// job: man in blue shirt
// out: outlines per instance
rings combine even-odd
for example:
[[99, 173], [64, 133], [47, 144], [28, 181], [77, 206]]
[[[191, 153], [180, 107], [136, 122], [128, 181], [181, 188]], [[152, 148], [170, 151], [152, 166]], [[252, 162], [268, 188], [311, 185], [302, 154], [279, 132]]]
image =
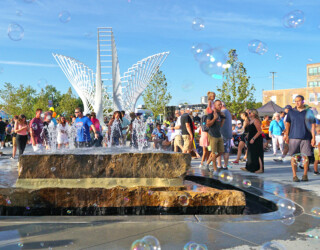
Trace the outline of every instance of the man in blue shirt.
[[[313, 113], [310, 109], [306, 108], [304, 104], [304, 96], [298, 95], [295, 99], [296, 107], [288, 112], [286, 120], [286, 131], [284, 137], [284, 141], [289, 144], [289, 155], [294, 155], [300, 153], [302, 158], [304, 158], [304, 173], [302, 177], [302, 181], [308, 181], [308, 177], [307, 175], [309, 163], [308, 157], [312, 156], [312, 151], [311, 146], [313, 147], [315, 144], [315, 119]], [[297, 170], [297, 162], [294, 156], [291, 160], [291, 163], [293, 175], [293, 181], [298, 182], [300, 181], [296, 174]]]
[[165, 132], [162, 128], [161, 130], [161, 126], [158, 122], [155, 129], [154, 129], [152, 133], [152, 137], [154, 142], [154, 148], [158, 148], [158, 146], [162, 147], [162, 143], [163, 143], [166, 137]]
[[75, 118], [75, 124], [77, 131], [77, 136], [76, 140], [78, 145], [78, 147], [87, 147], [91, 146], [90, 144], [91, 140], [90, 133], [90, 126], [94, 132], [95, 136], [95, 140], [99, 138], [99, 133], [97, 133], [96, 129], [92, 122], [91, 121], [87, 116], [83, 116], [82, 109], [80, 108], [76, 108], [75, 111], [76, 120]]

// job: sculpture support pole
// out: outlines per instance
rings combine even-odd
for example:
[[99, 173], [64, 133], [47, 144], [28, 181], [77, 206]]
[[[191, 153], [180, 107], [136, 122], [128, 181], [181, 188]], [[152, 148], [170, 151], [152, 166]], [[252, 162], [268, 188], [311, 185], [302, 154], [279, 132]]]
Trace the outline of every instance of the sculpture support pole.
[[99, 32], [98, 30], [97, 49], [97, 56], [96, 75], [96, 81], [95, 86], [96, 84], [95, 93], [95, 98], [94, 111], [95, 109], [97, 119], [100, 121], [100, 124], [104, 124], [103, 114], [102, 99], [102, 89], [101, 70], [100, 51], [100, 43]]

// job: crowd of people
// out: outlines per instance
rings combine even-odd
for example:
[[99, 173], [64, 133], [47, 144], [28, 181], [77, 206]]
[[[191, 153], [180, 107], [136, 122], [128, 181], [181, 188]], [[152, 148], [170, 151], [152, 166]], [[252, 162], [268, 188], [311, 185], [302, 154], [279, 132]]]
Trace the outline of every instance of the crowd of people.
[[[230, 153], [235, 152], [237, 156], [231, 163], [237, 166], [241, 161], [247, 164], [241, 170], [260, 174], [264, 172], [264, 152], [272, 149], [275, 157], [279, 149], [281, 155], [273, 161], [284, 162], [287, 154], [293, 156], [291, 162], [293, 177], [293, 181], [298, 182], [297, 167], [301, 161], [304, 171], [301, 181], [308, 181], [308, 172], [310, 160], [314, 154], [314, 174], [319, 175], [318, 168], [320, 144], [320, 127], [315, 128], [317, 120], [311, 108], [304, 104], [304, 97], [300, 95], [295, 98], [296, 107], [286, 106], [283, 112], [273, 114], [271, 121], [268, 115], [261, 120], [256, 109], [248, 109], [238, 114], [231, 114], [223, 101], [215, 99], [215, 92], [208, 92], [208, 105], [201, 118], [197, 112], [194, 116], [189, 108], [176, 110], [174, 118], [169, 118], [163, 124], [148, 122], [146, 141], [153, 141], [153, 149], [160, 149], [191, 154], [195, 158], [201, 158], [200, 167], [211, 171], [218, 171], [222, 169], [228, 169]], [[53, 107], [44, 113], [40, 108], [36, 110], [35, 117], [29, 122], [23, 114], [13, 117], [12, 122], [0, 120], [0, 135], [1, 149], [7, 139], [12, 141], [12, 159], [16, 158], [16, 153], [22, 155], [29, 141], [35, 152], [51, 148], [54, 144], [58, 150], [72, 146], [81, 148], [86, 147], [106, 147], [124, 145], [129, 141], [132, 147], [138, 147], [138, 132], [132, 124], [143, 121], [142, 114], [131, 113], [127, 118], [124, 111], [115, 111], [109, 121], [101, 125], [94, 112], [85, 116], [80, 108], [76, 108], [74, 117], [69, 120], [61, 115], [56, 120]], [[53, 130], [57, 134], [53, 142], [50, 134]]]

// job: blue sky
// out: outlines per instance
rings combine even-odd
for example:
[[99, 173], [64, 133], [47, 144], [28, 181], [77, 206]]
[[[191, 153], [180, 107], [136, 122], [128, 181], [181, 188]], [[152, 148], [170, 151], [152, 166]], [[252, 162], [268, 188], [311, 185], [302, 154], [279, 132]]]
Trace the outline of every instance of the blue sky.
[[[255, 95], [258, 102], [262, 100], [262, 89], [271, 90], [270, 71], [276, 71], [275, 89], [306, 87], [306, 64], [319, 62], [320, 49], [317, 43], [320, 41], [320, 3], [316, 0], [300, 1], [296, 0], [223, 0], [130, 0], [51, 0], [0, 0], [0, 85], [5, 82], [37, 86], [39, 79], [44, 79], [64, 92], [71, 86], [51, 55], [52, 52], [74, 57], [95, 70], [96, 56], [96, 28], [100, 26], [113, 27], [117, 46], [121, 72], [122, 74], [135, 62], [150, 55], [170, 50], [168, 58], [161, 68], [167, 77], [170, 92], [172, 96], [171, 104], [175, 105], [184, 100], [190, 103], [200, 103], [200, 97], [221, 84], [221, 80], [217, 80], [203, 74], [190, 51], [191, 46], [196, 43], [207, 43], [214, 47], [222, 47], [226, 51], [233, 48], [237, 50], [239, 60], [243, 62], [256, 89]], [[293, 10], [302, 10], [305, 15], [305, 24], [295, 29], [285, 28], [282, 23], [284, 15]], [[268, 52], [262, 56], [248, 52], [248, 41], [258, 39], [268, 44]], [[24, 38], [19, 41], [11, 41], [7, 34], [8, 26], [12, 21], [24, 27]], [[194, 31], [191, 27], [192, 20], [197, 17], [203, 18], [205, 25], [204, 31]], [[67, 24], [59, 21], [59, 12], [67, 10], [72, 18]], [[282, 56], [279, 61], [274, 57], [277, 53]], [[192, 86], [185, 89], [184, 85]], [[16, 15], [19, 10], [21, 15]]]

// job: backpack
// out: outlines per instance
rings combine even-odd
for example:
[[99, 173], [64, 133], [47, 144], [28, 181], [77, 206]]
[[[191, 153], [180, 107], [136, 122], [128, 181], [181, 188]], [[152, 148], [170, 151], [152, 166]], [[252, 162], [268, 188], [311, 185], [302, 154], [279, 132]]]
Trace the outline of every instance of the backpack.
[[208, 132], [209, 130], [210, 129], [206, 126], [207, 116], [205, 115], [204, 114], [201, 118], [201, 130], [204, 132]]
[[7, 124], [6, 130], [7, 134], [11, 134], [12, 130], [12, 126], [9, 124], [8, 126]]

